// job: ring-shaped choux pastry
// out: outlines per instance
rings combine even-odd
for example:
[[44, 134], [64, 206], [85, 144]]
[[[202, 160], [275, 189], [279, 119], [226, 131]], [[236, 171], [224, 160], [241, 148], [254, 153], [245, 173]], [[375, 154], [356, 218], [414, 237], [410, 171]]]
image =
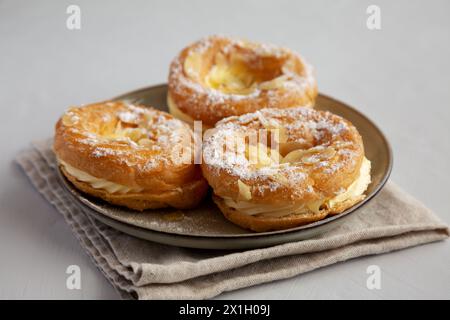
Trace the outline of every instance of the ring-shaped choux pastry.
[[233, 39], [221, 36], [210, 36], [191, 45], [181, 51], [171, 64], [168, 83], [168, 104], [170, 112], [176, 117], [191, 123], [196, 120], [201, 120], [204, 128], [211, 127], [218, 121], [225, 117], [244, 114], [268, 107], [287, 108], [302, 105], [313, 105], [317, 94], [317, 86], [312, 67], [298, 54], [286, 48]]
[[201, 174], [200, 166], [194, 165], [191, 140], [193, 136], [191, 127], [167, 113], [151, 108], [143, 107], [123, 102], [103, 102], [82, 107], [71, 107], [57, 123], [54, 144], [54, 148], [61, 171], [78, 189], [90, 195], [101, 198], [111, 203], [137, 210], [141, 210], [168, 207], [189, 208], [196, 206], [206, 194], [208, 186]]
[[286, 109], [264, 109], [246, 115], [229, 117], [217, 123], [215, 128], [206, 131], [204, 141], [202, 171], [214, 191], [214, 200], [226, 218], [239, 226], [259, 232], [291, 228], [323, 219], [329, 215], [340, 213], [363, 199], [364, 193], [370, 182], [370, 161], [365, 158], [362, 138], [355, 127], [348, 121], [334, 114], [302, 107]]

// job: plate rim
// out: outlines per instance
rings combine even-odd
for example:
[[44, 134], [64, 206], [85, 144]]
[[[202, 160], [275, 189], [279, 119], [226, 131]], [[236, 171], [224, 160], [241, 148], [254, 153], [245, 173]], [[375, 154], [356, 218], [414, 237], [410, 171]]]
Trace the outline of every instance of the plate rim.
[[[148, 229], [117, 220], [103, 214], [85, 205], [77, 199], [75, 195], [69, 192], [69, 196], [76, 200], [76, 205], [84, 212], [88, 214], [94, 219], [116, 230], [141, 239], [162, 244], [187, 248], [214, 250], [229, 250], [256, 249], [280, 245], [296, 241], [300, 241], [309, 239], [315, 236], [331, 230], [345, 222], [349, 215], [347, 215], [338, 220], [314, 228], [293, 232], [269, 235], [262, 235], [255, 233], [255, 237], [246, 238], [238, 237], [220, 237], [192, 236], [184, 234], [169, 233], [167, 232]], [[59, 169], [58, 177], [65, 179]]]
[[[130, 227], [142, 229], [151, 232], [163, 233], [169, 235], [181, 237], [197, 238], [202, 239], [238, 239], [266, 237], [299, 232], [316, 228], [328, 224], [345, 217], [361, 208], [369, 202], [383, 189], [391, 174], [393, 166], [393, 153], [392, 148], [384, 133], [380, 129], [377, 125], [364, 114], [353, 107], [335, 98], [329, 96], [325, 94], [319, 93], [320, 97], [346, 107], [363, 119], [373, 127], [381, 138], [384, 144], [387, 148], [387, 168], [381, 180], [374, 188], [370, 194], [366, 195], [365, 199], [339, 214], [330, 216], [324, 219], [311, 223], [293, 228], [288, 229], [271, 231], [258, 233], [250, 231], [244, 234], [205, 235], [197, 234], [191, 234], [191, 235], [147, 228], [116, 219], [100, 211], [96, 208], [95, 203], [92, 205], [90, 200], [73, 186], [68, 190], [72, 197], [76, 199], [79, 204], [84, 206], [96, 213], [100, 214], [104, 217], [126, 225]], [[111, 99], [112, 100], [126, 100], [127, 96], [134, 94], [135, 95], [150, 90], [167, 88], [167, 83], [160, 83], [160, 84], [144, 87], [127, 92]], [[61, 173], [58, 166], [58, 176], [64, 180], [63, 185], [67, 190], [70, 184]], [[77, 194], [77, 197], [74, 193], [74, 190]], [[82, 197], [85, 201], [81, 201]]]

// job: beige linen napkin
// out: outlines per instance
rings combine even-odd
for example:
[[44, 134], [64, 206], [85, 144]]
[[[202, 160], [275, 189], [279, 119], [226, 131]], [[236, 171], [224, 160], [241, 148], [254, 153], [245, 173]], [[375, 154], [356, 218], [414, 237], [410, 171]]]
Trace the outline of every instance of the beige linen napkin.
[[211, 298], [223, 292], [290, 277], [338, 262], [361, 256], [382, 253], [444, 239], [449, 236], [449, 229], [432, 212], [392, 183], [388, 183], [378, 196], [360, 210], [348, 217], [345, 223], [327, 233], [312, 239], [260, 249], [243, 251], [216, 251], [192, 249], [167, 246], [138, 239], [119, 232], [99, 222], [82, 212], [59, 183], [55, 171], [55, 160], [50, 147], [50, 141], [34, 143], [33, 147], [18, 154], [17, 161], [38, 191], [62, 214], [82, 246], [95, 264], [124, 298], [155, 299], [192, 299]]

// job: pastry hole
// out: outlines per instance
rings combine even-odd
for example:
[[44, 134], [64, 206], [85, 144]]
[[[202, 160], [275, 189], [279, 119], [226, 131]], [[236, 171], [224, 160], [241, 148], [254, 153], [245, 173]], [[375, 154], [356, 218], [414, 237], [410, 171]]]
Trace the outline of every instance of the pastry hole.
[[183, 65], [185, 74], [189, 77], [201, 83], [206, 86], [228, 94], [248, 95], [258, 89], [263, 90], [269, 90], [282, 87], [286, 81], [291, 78], [283, 73], [293, 72], [292, 67], [296, 71], [296, 66], [291, 64], [286, 54], [269, 54], [261, 52], [258, 45], [244, 42], [228, 45], [224, 48], [212, 48], [201, 52], [194, 50], [188, 54]]

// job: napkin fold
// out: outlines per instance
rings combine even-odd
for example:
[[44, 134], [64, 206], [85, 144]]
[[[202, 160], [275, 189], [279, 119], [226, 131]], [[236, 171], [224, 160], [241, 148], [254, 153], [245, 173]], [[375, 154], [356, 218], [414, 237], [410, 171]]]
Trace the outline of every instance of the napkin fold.
[[34, 142], [31, 148], [23, 151], [17, 156], [16, 160], [37, 190], [60, 212], [92, 261], [125, 299], [199, 299], [210, 298], [224, 292], [290, 277], [338, 262], [362, 256], [388, 252], [444, 239], [449, 237], [449, 228], [426, 207], [391, 182], [386, 185], [375, 198], [356, 212], [347, 217], [345, 223], [324, 234], [308, 240], [284, 244], [266, 248], [241, 251], [218, 251], [183, 248], [164, 245], [139, 239], [120, 232], [95, 220], [80, 207], [59, 183], [56, 171], [56, 161], [51, 148], [51, 140]]

